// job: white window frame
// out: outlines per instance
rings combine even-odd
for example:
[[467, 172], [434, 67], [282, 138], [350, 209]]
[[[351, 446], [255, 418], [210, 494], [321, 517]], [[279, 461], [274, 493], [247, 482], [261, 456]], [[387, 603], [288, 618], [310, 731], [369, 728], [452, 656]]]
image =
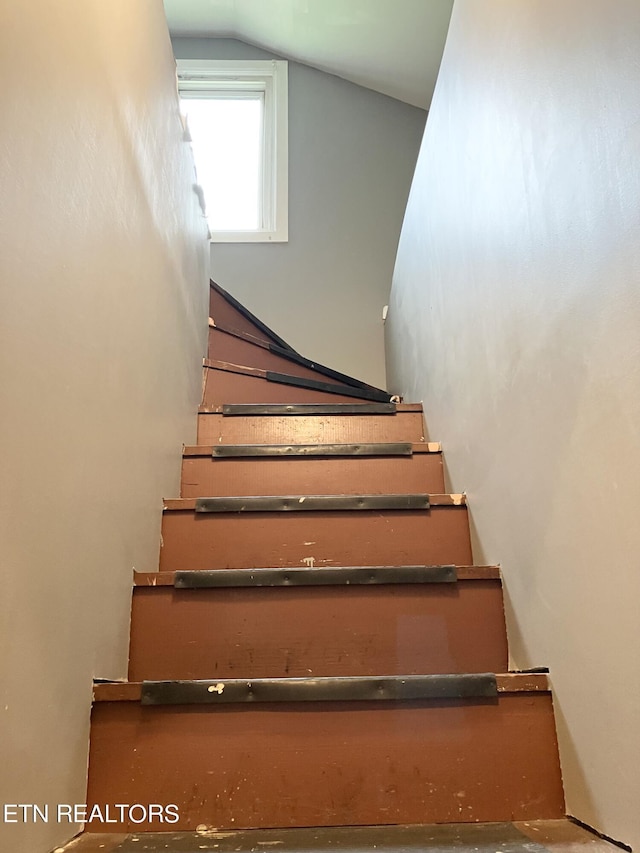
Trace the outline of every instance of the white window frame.
[[288, 62], [279, 60], [256, 61], [206, 60], [179, 60], [177, 64], [178, 89], [181, 96], [186, 97], [208, 93], [226, 93], [230, 96], [244, 92], [263, 92], [264, 104], [261, 211], [262, 227], [256, 230], [236, 231], [211, 231], [211, 242], [287, 242], [288, 235]]

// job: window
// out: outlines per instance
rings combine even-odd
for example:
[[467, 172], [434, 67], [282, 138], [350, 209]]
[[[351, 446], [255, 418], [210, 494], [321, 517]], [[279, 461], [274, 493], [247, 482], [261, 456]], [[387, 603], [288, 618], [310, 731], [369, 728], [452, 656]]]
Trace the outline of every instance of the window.
[[177, 60], [178, 85], [183, 111], [186, 115], [191, 135], [199, 183], [204, 191], [209, 227], [213, 242], [245, 242], [262, 241], [285, 242], [288, 238], [287, 203], [287, 63], [283, 61], [255, 61]]

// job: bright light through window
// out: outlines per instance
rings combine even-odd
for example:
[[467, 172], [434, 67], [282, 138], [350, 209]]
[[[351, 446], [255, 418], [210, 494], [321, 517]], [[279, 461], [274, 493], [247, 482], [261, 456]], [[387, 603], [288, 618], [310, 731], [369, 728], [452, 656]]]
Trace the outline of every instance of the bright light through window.
[[288, 82], [287, 62], [280, 60], [236, 61], [232, 60], [185, 60], [177, 59], [177, 73], [182, 112], [187, 116], [197, 170], [197, 180], [204, 193], [211, 239], [213, 243], [250, 242], [287, 242], [288, 238]]
[[188, 119], [199, 182], [204, 192], [210, 231], [236, 231], [255, 230], [263, 227], [261, 190], [262, 180], [263, 93], [245, 93], [238, 97], [182, 98], [182, 108]]

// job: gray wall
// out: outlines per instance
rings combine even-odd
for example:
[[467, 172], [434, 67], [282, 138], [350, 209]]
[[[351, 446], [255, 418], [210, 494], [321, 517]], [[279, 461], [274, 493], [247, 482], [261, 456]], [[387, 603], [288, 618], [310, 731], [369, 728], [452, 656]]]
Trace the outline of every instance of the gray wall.
[[3, 238], [0, 273], [0, 547], [3, 574], [0, 601], [1, 700], [0, 705], [0, 803], [50, 805], [49, 822], [0, 823], [0, 851], [46, 853], [76, 833], [78, 826], [56, 822], [55, 805], [85, 803], [92, 678], [126, 679], [133, 570], [157, 570], [163, 497], [178, 494], [182, 443], [194, 441], [207, 329], [208, 240], [204, 219], [193, 191], [194, 165], [180, 119], [172, 53], [161, 3], [84, 0], [70, 3], [3, 4], [0, 13], [0, 64], [4, 86], [2, 135], [0, 141], [0, 222]]
[[550, 665], [569, 813], [633, 847], [640, 845], [640, 680], [638, 676], [639, 627], [640, 471], [640, 136], [640, 5], [634, 0], [518, 0], [457, 0], [400, 242], [388, 323], [391, 388], [424, 401], [432, 439], [442, 439], [453, 490], [467, 490], [476, 534], [475, 561], [502, 561], [508, 599], [511, 654], [520, 667]]
[[[388, 299], [398, 238], [426, 115], [424, 111], [292, 61], [289, 66], [289, 242], [284, 244], [211, 244], [211, 276], [220, 283], [304, 355], [374, 384], [385, 386], [382, 310]], [[233, 39], [174, 39], [174, 52], [177, 58], [222, 59], [269, 59], [275, 56]]]

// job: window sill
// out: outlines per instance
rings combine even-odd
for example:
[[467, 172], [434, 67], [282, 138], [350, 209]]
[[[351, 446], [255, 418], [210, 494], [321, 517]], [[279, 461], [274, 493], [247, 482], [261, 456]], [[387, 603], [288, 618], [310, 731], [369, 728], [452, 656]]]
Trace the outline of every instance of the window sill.
[[288, 242], [288, 233], [287, 229], [280, 229], [277, 231], [235, 231], [225, 232], [219, 231], [210, 233], [210, 242], [215, 243], [249, 243], [266, 242], [281, 243]]

